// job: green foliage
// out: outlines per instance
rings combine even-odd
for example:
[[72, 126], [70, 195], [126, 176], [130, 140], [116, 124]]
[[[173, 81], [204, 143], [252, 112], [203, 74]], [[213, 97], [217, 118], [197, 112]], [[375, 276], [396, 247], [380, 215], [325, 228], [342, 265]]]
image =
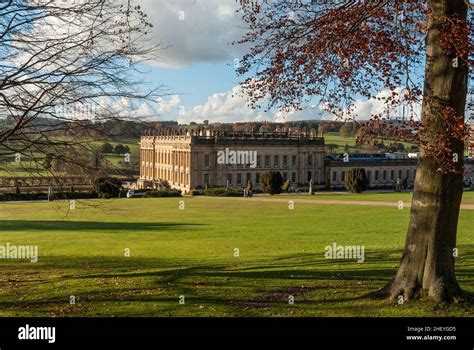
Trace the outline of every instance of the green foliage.
[[275, 194], [280, 194], [282, 189], [283, 181], [283, 179], [281, 173], [279, 172], [270, 171], [263, 174], [262, 175], [261, 179], [263, 187], [264, 192], [274, 195]]
[[58, 158], [54, 158], [52, 161], [52, 167], [55, 172], [61, 172], [63, 169], [64, 165], [64, 161], [62, 159]]
[[355, 168], [346, 172], [345, 179], [345, 186], [347, 190], [353, 193], [361, 193], [367, 189], [369, 185], [368, 179], [366, 175], [365, 169], [361, 168]]
[[158, 191], [149, 191], [145, 193], [144, 197], [147, 198], [163, 198], [178, 197], [182, 197], [182, 195], [181, 191], [174, 189], [170, 189], [172, 190]]
[[326, 144], [326, 148], [327, 150], [330, 154], [334, 154], [338, 152], [337, 151], [339, 147], [339, 145], [330, 143], [331, 144]]
[[399, 142], [389, 146], [388, 149], [389, 152], [405, 152], [405, 147], [403, 143], [402, 143]]
[[[27, 193], [0, 193], [0, 202], [7, 201], [29, 201], [48, 200], [48, 194], [39, 192], [29, 192]], [[50, 200], [58, 200], [81, 199], [94, 199], [98, 198], [97, 193], [83, 192], [82, 193], [76, 192], [56, 192], [51, 196]]]
[[45, 160], [44, 158], [43, 165], [44, 169], [49, 170], [52, 168], [52, 160], [53, 160], [51, 155], [46, 155]]
[[199, 196], [203, 194], [202, 192], [196, 189], [193, 189], [188, 193], [192, 196]]
[[205, 196], [216, 197], [240, 197], [244, 196], [242, 191], [234, 190], [231, 189], [227, 190], [224, 188], [209, 188], [203, 192]]
[[92, 162], [93, 160], [93, 165], [94, 169], [99, 170], [101, 166], [102, 160], [101, 154], [98, 152], [94, 152]]
[[339, 131], [339, 135], [344, 138], [348, 138], [351, 137], [353, 131], [353, 127], [352, 123], [344, 123], [340, 129]]
[[121, 144], [117, 144], [114, 149], [114, 153], [117, 154], [125, 154], [130, 152], [130, 148], [128, 146]]
[[111, 143], [106, 142], [102, 144], [100, 148], [100, 152], [104, 154], [108, 154], [113, 153], [114, 149]]
[[93, 191], [97, 193], [100, 198], [117, 198], [120, 192], [122, 184], [119, 180], [112, 178], [107, 177], [105, 178], [99, 178], [94, 181], [93, 186]]

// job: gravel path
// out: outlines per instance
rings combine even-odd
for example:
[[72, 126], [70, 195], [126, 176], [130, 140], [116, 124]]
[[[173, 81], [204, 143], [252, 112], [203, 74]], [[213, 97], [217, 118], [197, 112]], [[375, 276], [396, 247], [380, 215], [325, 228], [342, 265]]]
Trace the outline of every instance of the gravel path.
[[[287, 203], [292, 200], [295, 203], [311, 204], [330, 205], [346, 205], [386, 207], [393, 207], [398, 209], [400, 203], [396, 202], [386, 202], [368, 201], [364, 201], [336, 200], [329, 200], [307, 199], [293, 199], [289, 196], [287, 199], [273, 198], [266, 198], [261, 196], [257, 197], [250, 198], [234, 197], [216, 197], [196, 196], [195, 198], [211, 199], [232, 200], [247, 201], [268, 202]], [[474, 210], [474, 205], [461, 204], [461, 209], [466, 210]], [[403, 205], [404, 208], [411, 208], [411, 202], [404, 202]]]

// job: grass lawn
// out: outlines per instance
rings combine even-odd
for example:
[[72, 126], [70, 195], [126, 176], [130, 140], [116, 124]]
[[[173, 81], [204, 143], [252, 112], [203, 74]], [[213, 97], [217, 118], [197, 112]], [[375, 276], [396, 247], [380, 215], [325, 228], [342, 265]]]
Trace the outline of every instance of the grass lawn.
[[[370, 300], [363, 295], [380, 287], [392, 277], [400, 257], [410, 211], [387, 207], [341, 206], [299, 204], [290, 212], [286, 203], [270, 202], [169, 198], [163, 199], [127, 199], [104, 202], [98, 207], [91, 205], [99, 202], [77, 203], [77, 209], [67, 214], [65, 210], [66, 203], [0, 203], [0, 244], [38, 245], [40, 256], [36, 264], [27, 261], [0, 260], [0, 316], [353, 316], [474, 316], [472, 305], [438, 305], [426, 300], [397, 305], [393, 302]], [[458, 245], [457, 275], [461, 285], [467, 291], [474, 292], [474, 210], [461, 212]], [[329, 260], [324, 258], [324, 247], [335, 242], [340, 245], [365, 245], [365, 262], [360, 264], [353, 260]], [[295, 296], [295, 305], [288, 305], [289, 295]], [[179, 200], [185, 201], [185, 210], [179, 210]], [[77, 298], [76, 305], [70, 305], [70, 295]], [[181, 295], [185, 296], [185, 305], [178, 303]], [[235, 248], [239, 249], [241, 257], [234, 257]], [[132, 256], [124, 257], [127, 247]]]
[[[400, 200], [406, 203], [411, 203], [412, 193], [407, 192], [399, 193], [395, 192], [379, 193], [374, 193], [368, 192], [360, 194], [352, 194], [347, 192], [333, 193], [316, 192], [312, 197], [308, 194], [292, 194], [288, 196], [284, 195], [278, 196], [267, 196], [264, 198], [279, 199], [287, 199], [291, 196], [291, 199], [320, 200], [356, 201], [390, 202], [393, 202], [395, 207]], [[462, 203], [470, 205], [474, 204], [474, 191], [464, 191]]]

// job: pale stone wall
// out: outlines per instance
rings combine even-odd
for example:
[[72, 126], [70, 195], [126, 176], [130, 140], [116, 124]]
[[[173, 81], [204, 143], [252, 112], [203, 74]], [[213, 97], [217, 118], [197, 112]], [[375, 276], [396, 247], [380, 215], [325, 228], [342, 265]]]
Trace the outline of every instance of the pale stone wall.
[[401, 183], [406, 178], [410, 186], [413, 186], [414, 182], [417, 164], [417, 160], [388, 160], [382, 161], [372, 160], [374, 161], [362, 162], [357, 162], [357, 161], [345, 163], [342, 161], [331, 161], [326, 163], [327, 169], [327, 180], [330, 184], [330, 187], [335, 189], [344, 188], [344, 177], [346, 172], [354, 168], [361, 168], [365, 169], [371, 188], [393, 188], [397, 183], [399, 178]]
[[[224, 187], [230, 178], [232, 188], [243, 188], [250, 179], [256, 189], [260, 187], [259, 177], [266, 171], [280, 171], [286, 179], [290, 179], [294, 185], [300, 184], [307, 185], [312, 178], [314, 184], [324, 184], [324, 164], [325, 152], [324, 140], [306, 135], [295, 137], [252, 136], [248, 135], [241, 138], [233, 136], [205, 135], [192, 135], [188, 134], [182, 135], [142, 136], [140, 144], [141, 154], [139, 187], [156, 186], [161, 181], [167, 181], [171, 187], [187, 192], [192, 189], [205, 187], [206, 182], [211, 187]], [[255, 168], [246, 165], [224, 164], [218, 164], [218, 152], [227, 150], [231, 151], [256, 152], [260, 162]], [[271, 162], [266, 164], [266, 158]]]
[[[198, 188], [204, 188], [206, 182], [211, 187], [224, 187], [230, 178], [231, 188], [244, 188], [249, 179], [255, 188], [261, 188], [259, 179], [266, 171], [279, 171], [285, 179], [291, 180], [293, 186], [307, 186], [312, 178], [315, 188], [331, 187], [336, 189], [344, 187], [344, 174], [351, 168], [365, 168], [372, 188], [389, 188], [395, 186], [398, 179], [402, 181], [407, 178], [411, 186], [414, 182], [417, 161], [405, 159], [376, 160], [363, 162], [352, 161], [345, 163], [340, 160], [325, 161], [326, 153], [323, 139], [310, 137], [306, 135], [296, 137], [251, 136], [247, 135], [241, 138], [235, 136], [197, 135], [189, 134], [182, 135], [142, 136], [140, 144], [140, 179], [137, 184], [139, 188], [150, 187], [159, 187], [160, 183], [166, 182], [173, 188], [186, 192]], [[227, 150], [256, 152], [260, 162], [255, 169], [246, 165], [234, 165], [218, 164], [218, 152]], [[465, 183], [474, 180], [474, 161], [466, 161]]]
[[139, 187], [144, 187], [146, 183], [156, 183], [160, 181], [166, 182], [173, 188], [186, 191], [190, 190], [191, 182], [191, 137], [184, 135], [178, 135], [174, 136], [142, 136], [140, 144], [140, 176]]
[[[355, 168], [364, 168], [369, 179], [371, 188], [375, 189], [380, 188], [394, 188], [399, 177], [402, 182], [406, 177], [411, 188], [414, 184], [417, 165], [417, 160], [392, 160], [363, 162], [351, 162], [345, 163], [341, 161], [326, 161], [326, 183], [329, 183], [331, 188], [336, 189], [340, 189], [344, 188], [344, 174], [349, 170]], [[474, 182], [474, 160], [466, 160], [465, 165], [465, 170], [464, 181], [466, 185]]]
[[[278, 171], [283, 174], [284, 179], [291, 179], [293, 184], [307, 184], [311, 178], [315, 184], [324, 184], [324, 158], [325, 156], [324, 147], [320, 145], [309, 146], [277, 145], [248, 146], [236, 145], [215, 145], [211, 147], [196, 146], [193, 150], [197, 164], [193, 172], [193, 182], [197, 187], [204, 186], [207, 178], [209, 186], [221, 187], [226, 185], [227, 179], [231, 179], [231, 187], [243, 187], [247, 184], [248, 180], [252, 181], [255, 188], [259, 188], [260, 184], [259, 178], [262, 174], [268, 171]], [[219, 151], [223, 151], [227, 148], [230, 150], [241, 151], [256, 152], [259, 162], [255, 168], [245, 165], [226, 165], [217, 163], [217, 156]], [[205, 167], [205, 158], [206, 154], [209, 158], [209, 165]], [[311, 165], [307, 162], [310, 154], [312, 158]], [[294, 157], [296, 161], [292, 162]], [[269, 160], [268, 165], [266, 160]]]

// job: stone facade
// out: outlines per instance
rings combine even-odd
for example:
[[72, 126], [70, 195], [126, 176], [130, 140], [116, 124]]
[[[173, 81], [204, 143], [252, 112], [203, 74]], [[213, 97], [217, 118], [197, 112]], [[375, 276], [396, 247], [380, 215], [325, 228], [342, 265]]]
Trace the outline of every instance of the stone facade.
[[[324, 160], [326, 155], [325, 150], [324, 139], [305, 133], [298, 134], [282, 133], [257, 134], [206, 132], [196, 133], [192, 132], [182, 133], [175, 131], [161, 131], [160, 135], [144, 135], [140, 141], [141, 153], [140, 179], [138, 183], [138, 188], [149, 187], [158, 187], [166, 181], [172, 188], [178, 189], [186, 192], [195, 189], [204, 188], [206, 184], [210, 187], [223, 187], [227, 185], [234, 188], [244, 188], [250, 179], [255, 189], [260, 187], [260, 178], [263, 173], [269, 171], [280, 171], [284, 179], [290, 179], [293, 184], [307, 185], [312, 180], [314, 185], [324, 186]], [[248, 161], [236, 163], [230, 156], [234, 151], [237, 156], [250, 155], [255, 155], [254, 165]], [[226, 155], [222, 163], [222, 155]]]
[[[279, 171], [285, 180], [290, 179], [293, 187], [307, 187], [312, 179], [314, 189], [343, 189], [345, 172], [353, 168], [365, 168], [372, 189], [390, 189], [395, 187], [398, 180], [402, 181], [406, 178], [410, 187], [413, 186], [418, 160], [409, 158], [401, 159], [394, 159], [382, 154], [349, 155], [348, 159], [330, 157], [326, 157], [324, 139], [305, 133], [297, 134], [283, 133], [251, 134], [208, 131], [196, 133], [168, 129], [142, 136], [140, 144], [141, 151], [140, 178], [137, 184], [138, 188], [161, 188], [165, 185], [185, 192], [206, 187], [217, 187], [244, 188], [249, 180], [257, 190], [261, 187], [260, 179], [262, 174], [268, 171]], [[465, 184], [473, 183], [474, 178], [474, 161], [466, 159]], [[235, 161], [239, 155], [254, 155], [255, 159], [246, 158], [244, 162]], [[237, 155], [233, 160], [232, 151]]]
[[343, 157], [336, 159], [328, 157], [326, 161], [326, 176], [332, 189], [340, 189], [344, 188], [344, 183], [345, 173], [351, 169], [356, 168], [364, 168], [370, 184], [370, 188], [375, 189], [379, 189], [394, 188], [399, 180], [401, 183], [406, 178], [410, 187], [414, 184], [418, 160], [409, 158], [403, 159], [392, 159], [382, 154], [380, 157], [374, 157], [374, 155], [358, 156], [354, 157], [350, 155], [345, 161]]
[[138, 183], [138, 188], [143, 188], [150, 187], [157, 188], [166, 182], [176, 189], [187, 191], [192, 188], [191, 177], [192, 162], [191, 151], [192, 137], [187, 135], [164, 135], [160, 136], [152, 135], [146, 135], [141, 138], [140, 147], [140, 179]]

